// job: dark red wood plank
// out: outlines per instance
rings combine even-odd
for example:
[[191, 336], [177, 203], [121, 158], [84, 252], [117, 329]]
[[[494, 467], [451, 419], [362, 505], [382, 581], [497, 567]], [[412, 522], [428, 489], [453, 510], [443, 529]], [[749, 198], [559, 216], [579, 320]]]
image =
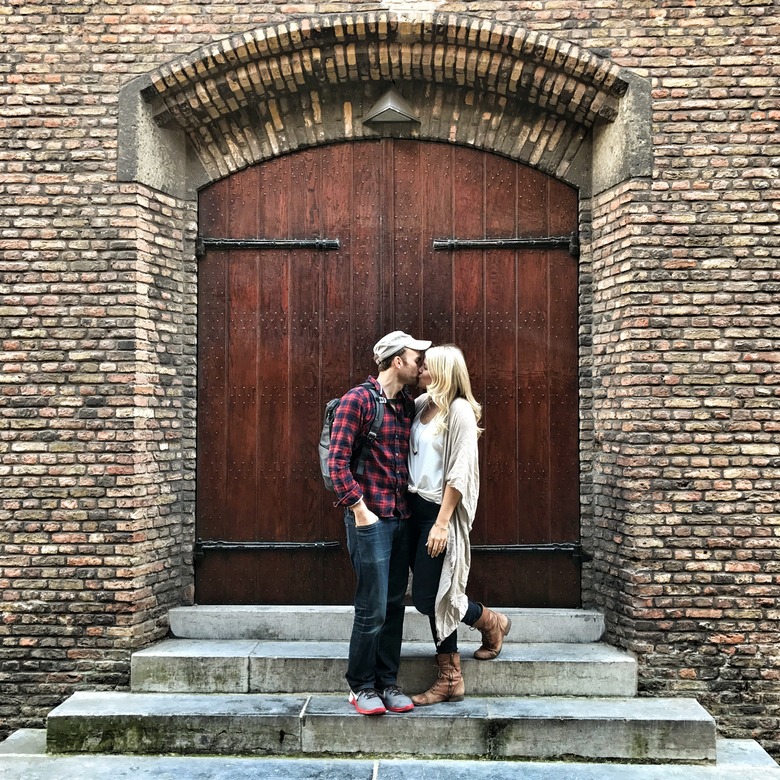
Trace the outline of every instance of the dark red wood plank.
[[520, 392], [519, 404], [520, 418], [518, 427], [521, 499], [523, 510], [523, 520], [519, 540], [523, 543], [549, 542], [550, 536], [548, 527], [550, 518], [549, 475], [550, 456], [549, 423], [550, 410], [547, 382], [548, 320], [547, 302], [548, 296], [548, 271], [544, 253], [536, 251], [517, 252], [520, 275], [518, 302], [523, 322], [519, 333], [519, 347], [520, 359], [518, 384]]
[[[352, 321], [353, 283], [357, 287], [366, 302], [371, 298], [367, 295], [369, 284], [357, 275], [368, 270], [372, 248], [371, 239], [376, 243], [377, 204], [375, 198], [368, 198], [359, 202], [353, 189], [353, 156], [362, 145], [352, 144], [337, 144], [322, 149], [322, 169], [325, 173], [320, 181], [323, 228], [323, 238], [338, 238], [341, 249], [322, 253], [322, 298], [320, 304], [320, 361], [321, 381], [318, 409], [321, 410], [330, 398], [343, 394], [352, 383]], [[358, 270], [353, 265], [360, 256], [365, 265]], [[366, 314], [365, 320], [370, 320], [377, 312]]]
[[387, 297], [392, 295], [392, 276], [386, 272], [383, 259], [392, 238], [393, 224], [383, 211], [387, 189], [393, 184], [385, 175], [393, 155], [385, 142], [366, 142], [356, 146], [352, 174], [352, 200], [355, 216], [352, 231], [352, 275], [351, 285], [352, 305], [349, 329], [351, 345], [351, 386], [364, 381], [368, 375], [376, 373], [376, 367], [372, 359], [372, 348], [381, 335], [391, 329], [391, 309]]
[[414, 331], [413, 336], [430, 340], [435, 344], [452, 343], [455, 337], [453, 329], [453, 253], [433, 249], [433, 238], [449, 238], [452, 233], [452, 189], [453, 157], [457, 148], [441, 144], [426, 144], [420, 146], [421, 158], [420, 163], [421, 201], [419, 205], [422, 236], [420, 244], [420, 264], [419, 273], [421, 296], [421, 316], [418, 331]]
[[[227, 459], [226, 497], [222, 511], [235, 525], [234, 539], [254, 541], [259, 537], [255, 511], [258, 501], [255, 473], [259, 454], [256, 420], [259, 401], [256, 380], [256, 367], [260, 359], [257, 330], [260, 313], [258, 277], [256, 271], [258, 260], [258, 252], [243, 250], [229, 253], [227, 260], [228, 318], [226, 324], [227, 346], [227, 407], [226, 411]], [[230, 179], [231, 185], [227, 204], [229, 236], [253, 237], [256, 223], [256, 200], [253, 196], [259, 168], [252, 168]], [[239, 599], [256, 591], [257, 578], [253, 555], [246, 554], [225, 562], [224, 578], [237, 580], [234, 586]]]
[[421, 159], [421, 149], [420, 144], [412, 141], [396, 141], [394, 149], [392, 177], [394, 182], [392, 208], [394, 216], [394, 235], [392, 255], [386, 258], [387, 268], [393, 279], [393, 327], [415, 335], [422, 332], [422, 277], [420, 271], [424, 240], [423, 233], [424, 226], [421, 219], [421, 206], [427, 186], [422, 180]]
[[[225, 419], [227, 392], [225, 323], [227, 319], [227, 267], [224, 252], [209, 251], [199, 262], [198, 308], [199, 314], [198, 353], [198, 401], [200, 410], [209, 409], [210, 414], [198, 414], [197, 443], [198, 452], [196, 520], [198, 538], [218, 538], [223, 528], [222, 508], [225, 502], [227, 469]], [[199, 234], [207, 236], [219, 235], [227, 232], [226, 206], [230, 184], [229, 180], [224, 180], [212, 186], [202, 195], [199, 219]], [[208, 601], [217, 598], [223, 578], [221, 568], [216, 561], [216, 566], [207, 570], [199, 564], [195, 566], [197, 597]]]
[[[448, 255], [452, 270], [453, 341], [463, 352], [469, 369], [475, 396], [483, 404], [485, 415], [489, 414], [486, 394], [484, 288], [483, 252], [476, 250], [442, 251], [441, 255]], [[453, 147], [451, 153], [451, 179], [447, 185], [452, 192], [450, 214], [442, 218], [450, 229], [447, 234], [434, 233], [434, 238], [482, 238], [484, 229], [482, 203], [484, 180], [483, 166], [468, 149]], [[485, 491], [483, 487], [472, 534], [472, 539], [485, 541], [490, 538], [489, 520], [484, 509]], [[485, 476], [485, 448], [483, 439], [480, 449], [480, 469]]]
[[[290, 407], [290, 257], [287, 251], [279, 249], [259, 253], [258, 264], [261, 315], [257, 337], [260, 349], [256, 372], [260, 402], [258, 406], [258, 435], [262, 437], [261, 456], [256, 465], [256, 478], [258, 486], [258, 502], [256, 509], [259, 526], [256, 536], [262, 540], [288, 541], [286, 504], [289, 496], [289, 426], [294, 415]], [[292, 161], [285, 156], [266, 166], [259, 166], [260, 174], [256, 197], [259, 203], [258, 235], [269, 238], [292, 238], [289, 228], [290, 216], [289, 193]], [[264, 572], [265, 580], [277, 586], [277, 579]]]
[[[515, 254], [512, 250], [485, 251], [485, 351], [487, 367], [486, 404], [485, 467], [486, 475], [494, 477], [482, 498], [483, 508], [490, 521], [490, 542], [494, 544], [510, 544], [517, 540], [519, 524], [523, 523], [526, 505], [518, 502], [518, 459], [517, 380], [518, 362], [525, 358], [518, 354], [517, 334], [518, 326], [517, 297], [519, 284]], [[516, 166], [505, 159], [494, 156], [480, 155], [485, 170], [484, 177], [485, 186], [483, 195], [485, 232], [486, 237], [514, 236], [517, 229], [515, 207], [517, 193]]]
[[[551, 421], [550, 426], [551, 456], [551, 479], [550, 492], [555, 498], [556, 520], [551, 525], [551, 533], [555, 539], [562, 541], [578, 540], [580, 536], [579, 519], [579, 474], [578, 351], [578, 275], [577, 260], [564, 250], [548, 251], [551, 318], [549, 338], [550, 348], [548, 377], [550, 392]], [[567, 235], [577, 230], [577, 195], [573, 188], [548, 178], [549, 203], [547, 228], [552, 235]]]
[[[360, 376], [353, 377], [352, 366], [356, 364], [353, 355], [353, 248], [368, 261], [363, 268], [371, 269], [370, 256], [378, 244], [378, 214], [376, 197], [358, 202], [353, 183], [359, 181], [363, 187], [364, 174], [376, 186], [376, 170], [365, 163], [371, 153], [355, 154], [366, 145], [340, 144], [323, 148], [320, 181], [323, 237], [340, 239], [340, 250], [322, 253], [322, 299], [320, 305], [320, 375], [318, 416], [329, 398], [343, 394], [352, 384], [365, 378]], [[304, 583], [303, 593], [294, 597], [306, 599], [312, 588], [311, 603], [318, 603], [320, 599], [330, 599], [329, 603], [350, 603], [354, 589], [354, 579], [346, 547], [342, 510], [333, 507], [333, 495], [322, 489], [314, 446], [306, 450], [315, 475], [319, 537], [324, 541], [338, 541], [342, 545], [338, 551], [310, 555], [310, 565], [315, 573], [310, 584]], [[376, 308], [364, 318], [363, 327], [372, 332], [371, 317], [379, 317]], [[353, 219], [358, 214], [360, 225], [355, 238]], [[316, 438], [320, 431], [318, 423], [311, 433]], [[364, 279], [364, 296], [370, 293]], [[340, 572], [341, 576], [334, 577], [334, 572]]]
[[[321, 503], [321, 480], [313, 468], [317, 442], [317, 433], [323, 410], [311, 401], [319, 396], [320, 372], [320, 325], [319, 312], [323, 267], [323, 252], [311, 250], [297, 250], [289, 252], [290, 343], [288, 396], [291, 401], [287, 452], [289, 463], [286, 476], [288, 481], [287, 517], [288, 539], [320, 542], [319, 508]], [[323, 235], [322, 212], [323, 182], [329, 171], [322, 168], [322, 155], [308, 151], [305, 165], [292, 167], [289, 191], [290, 207], [288, 233], [303, 236], [319, 236]]]
[[578, 360], [576, 311], [578, 293], [575, 260], [566, 251], [549, 252], [550, 287], [555, 290], [552, 296], [549, 341], [551, 346], [548, 373], [550, 404], [550, 494], [554, 499], [555, 521], [550, 523], [552, 540], [569, 541], [580, 539], [579, 521], [578, 378], [576, 368]]

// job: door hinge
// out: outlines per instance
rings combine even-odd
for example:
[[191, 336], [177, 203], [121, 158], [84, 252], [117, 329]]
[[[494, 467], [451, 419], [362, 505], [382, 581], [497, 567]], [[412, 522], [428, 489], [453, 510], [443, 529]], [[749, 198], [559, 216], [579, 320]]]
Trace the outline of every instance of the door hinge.
[[577, 232], [573, 232], [568, 236], [526, 237], [500, 238], [468, 239], [451, 238], [447, 239], [433, 239], [433, 249], [438, 250], [481, 249], [485, 250], [498, 249], [549, 249], [566, 248], [574, 258], [579, 258], [579, 240]]
[[575, 561], [582, 562], [592, 561], [592, 556], [584, 550], [580, 542], [561, 542], [559, 543], [521, 544], [493, 545], [472, 545], [471, 549], [475, 552], [502, 553], [563, 553], [570, 554]]
[[317, 541], [305, 542], [283, 541], [238, 541], [208, 540], [197, 540], [194, 546], [194, 555], [196, 561], [202, 560], [208, 551], [241, 551], [275, 550], [341, 549], [341, 541]]
[[312, 239], [239, 239], [204, 237], [198, 237], [196, 241], [196, 258], [204, 257], [207, 249], [253, 249], [257, 250], [302, 249], [309, 249], [317, 251], [338, 250], [340, 246], [340, 240], [316, 238]]

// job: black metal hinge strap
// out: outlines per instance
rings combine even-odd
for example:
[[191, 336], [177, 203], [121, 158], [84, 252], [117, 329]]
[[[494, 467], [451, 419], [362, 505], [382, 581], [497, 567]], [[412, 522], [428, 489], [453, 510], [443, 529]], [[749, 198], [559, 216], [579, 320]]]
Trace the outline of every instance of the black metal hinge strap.
[[237, 239], [221, 238], [199, 237], [196, 243], [196, 257], [202, 257], [207, 249], [244, 249], [267, 250], [290, 249], [309, 249], [317, 251], [336, 250], [340, 248], [340, 239], [334, 239]]
[[433, 247], [436, 250], [480, 249], [484, 250], [497, 249], [545, 249], [566, 248], [575, 257], [579, 257], [579, 242], [577, 233], [572, 233], [568, 236], [526, 237], [503, 238], [467, 239], [452, 238], [448, 239], [433, 239]]
[[338, 549], [342, 546], [340, 541], [320, 541], [304, 542], [282, 541], [237, 541], [233, 542], [218, 540], [198, 540], [195, 544], [195, 556], [196, 560], [202, 559], [205, 553], [210, 550], [229, 551], [274, 550], [307, 550]]
[[580, 542], [563, 542], [561, 543], [527, 544], [487, 545], [472, 545], [471, 550], [475, 552], [502, 553], [569, 553], [575, 560], [588, 561], [593, 559], [583, 548]]

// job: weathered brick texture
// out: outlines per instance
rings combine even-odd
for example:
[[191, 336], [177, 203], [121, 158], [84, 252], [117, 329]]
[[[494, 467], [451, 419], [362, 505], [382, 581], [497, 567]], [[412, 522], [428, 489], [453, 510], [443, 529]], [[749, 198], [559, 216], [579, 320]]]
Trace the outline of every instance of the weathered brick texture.
[[[652, 173], [581, 194], [581, 354], [582, 527], [585, 545], [594, 558], [584, 572], [584, 599], [607, 612], [610, 640], [639, 655], [642, 693], [694, 694], [717, 716], [724, 734], [756, 737], [780, 755], [780, 691], [777, 672], [780, 607], [780, 345], [780, 7], [770, 0], [479, 2], [330, 3], [162, 2], [153, 6], [95, 1], [41, 4], [19, 0], [0, 8], [0, 729], [41, 724], [45, 713], [75, 688], [125, 686], [130, 652], [164, 633], [167, 608], [192, 600], [196, 333], [195, 200], [168, 195], [140, 183], [118, 182], [119, 91], [143, 75], [176, 126], [191, 133], [208, 178], [307, 144], [361, 135], [360, 114], [383, 75], [399, 77], [424, 109], [419, 136], [475, 144], [568, 177], [602, 124], [618, 109], [620, 67], [649, 80]], [[328, 66], [301, 43], [301, 31], [321, 28], [322, 13], [342, 21], [328, 28]], [[362, 13], [391, 19], [392, 37], [357, 20]], [[232, 68], [261, 39], [269, 43], [268, 53]], [[457, 20], [444, 28], [420, 26], [435, 13]], [[231, 57], [205, 74], [205, 51]], [[260, 29], [296, 31], [285, 39], [260, 36]], [[508, 30], [523, 31], [513, 55]], [[597, 65], [586, 86], [582, 76], [589, 61]]]
[[[50, 229], [18, 227], [41, 219], [26, 216], [4, 223], [4, 234], [17, 233], [3, 254], [2, 383], [2, 469], [0, 547], [2, 713], [5, 723], [39, 723], [42, 714], [77, 685], [126, 685], [129, 651], [160, 635], [167, 607], [191, 596], [194, 378], [194, 315], [192, 302], [182, 302], [192, 283], [192, 239], [184, 239], [193, 217], [157, 193], [107, 184], [78, 207], [84, 221], [91, 214], [96, 224], [81, 228], [72, 240]], [[52, 187], [51, 200], [67, 211], [61, 203], [78, 200], [58, 194], [78, 186]]]

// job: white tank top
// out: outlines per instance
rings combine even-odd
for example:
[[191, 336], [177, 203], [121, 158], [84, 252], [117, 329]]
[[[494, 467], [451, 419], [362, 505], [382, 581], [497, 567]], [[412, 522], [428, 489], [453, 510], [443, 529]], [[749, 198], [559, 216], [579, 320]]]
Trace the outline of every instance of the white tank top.
[[411, 431], [409, 455], [409, 491], [416, 493], [422, 498], [433, 503], [441, 504], [442, 498], [442, 484], [444, 431], [436, 433], [436, 415], [428, 423], [422, 423], [420, 416], [414, 420]]

